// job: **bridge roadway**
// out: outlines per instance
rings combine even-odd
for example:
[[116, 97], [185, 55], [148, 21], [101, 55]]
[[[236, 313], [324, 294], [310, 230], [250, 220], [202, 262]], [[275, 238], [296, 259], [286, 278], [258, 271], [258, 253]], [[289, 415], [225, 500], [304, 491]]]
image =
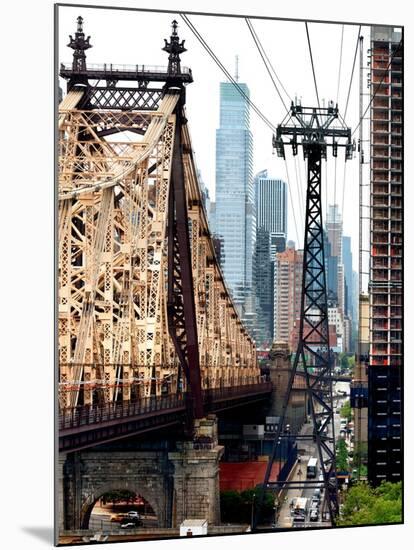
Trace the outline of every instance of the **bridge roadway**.
[[[185, 423], [188, 417], [190, 399], [188, 394], [156, 396], [141, 399], [133, 402], [127, 401], [69, 408], [59, 413], [59, 452], [70, 452], [117, 440], [151, 431]], [[224, 410], [247, 405], [266, 399], [270, 396], [272, 389], [272, 382], [261, 382], [256, 384], [204, 390], [203, 397], [205, 414], [219, 412]]]

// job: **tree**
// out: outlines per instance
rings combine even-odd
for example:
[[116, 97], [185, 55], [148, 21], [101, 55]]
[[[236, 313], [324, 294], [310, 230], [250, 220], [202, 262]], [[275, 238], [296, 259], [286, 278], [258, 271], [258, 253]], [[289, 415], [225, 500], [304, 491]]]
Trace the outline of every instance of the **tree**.
[[344, 353], [343, 353], [340, 360], [341, 362], [341, 369], [343, 370], [347, 370], [349, 367], [349, 360], [348, 356]]
[[349, 470], [348, 457], [348, 453], [346, 444], [344, 439], [342, 438], [338, 440], [336, 448], [336, 462], [337, 470], [343, 472]]
[[134, 492], [124, 489], [122, 490], [116, 490], [110, 491], [104, 494], [103, 494], [101, 498], [104, 504], [111, 502], [113, 506], [120, 502], [127, 502], [128, 504], [134, 502], [136, 498], [136, 494]]
[[347, 400], [343, 405], [340, 410], [340, 416], [347, 419], [348, 423], [351, 420], [352, 416], [352, 411], [349, 400]]
[[239, 492], [232, 490], [227, 491], [222, 491], [220, 494], [220, 503], [221, 517], [222, 521], [228, 523], [232, 522], [237, 521], [236, 519], [241, 513], [242, 504], [242, 499]]
[[[252, 515], [256, 511], [256, 507], [259, 501], [262, 489], [251, 488], [240, 492], [232, 490], [228, 491], [221, 491], [220, 496], [221, 518], [223, 522], [232, 523], [246, 523], [250, 524]], [[261, 517], [265, 520], [271, 521], [274, 515], [274, 497], [269, 491], [264, 494], [261, 512]]]
[[339, 525], [354, 525], [375, 524], [398, 523], [402, 523], [402, 482], [395, 483], [383, 482], [378, 488], [373, 488], [366, 483], [360, 482], [351, 487], [346, 494], [340, 518], [337, 523]]
[[366, 464], [367, 462], [368, 448], [368, 444], [365, 442], [356, 442], [354, 445], [353, 457], [352, 461], [353, 467], [357, 470], [356, 477], [361, 476], [367, 476], [367, 468]]

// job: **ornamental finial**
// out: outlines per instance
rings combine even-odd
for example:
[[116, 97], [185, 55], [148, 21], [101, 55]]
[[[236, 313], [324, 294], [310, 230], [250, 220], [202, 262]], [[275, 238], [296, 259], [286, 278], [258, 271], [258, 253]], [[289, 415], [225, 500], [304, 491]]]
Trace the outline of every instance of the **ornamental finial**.
[[75, 39], [69, 34], [70, 41], [68, 47], [74, 50], [72, 68], [73, 72], [86, 72], [86, 56], [85, 51], [93, 46], [90, 43], [90, 35], [85, 40], [85, 35], [83, 31], [83, 18], [80, 16], [78, 16], [77, 21], [77, 30], [75, 34]]
[[179, 37], [177, 31], [178, 24], [176, 20], [172, 20], [172, 33], [170, 37], [170, 42], [164, 39], [165, 44], [162, 50], [169, 53], [169, 57], [168, 72], [171, 75], [176, 75], [181, 74], [180, 59], [180, 54], [188, 50], [184, 46], [185, 41], [184, 40], [180, 43]]

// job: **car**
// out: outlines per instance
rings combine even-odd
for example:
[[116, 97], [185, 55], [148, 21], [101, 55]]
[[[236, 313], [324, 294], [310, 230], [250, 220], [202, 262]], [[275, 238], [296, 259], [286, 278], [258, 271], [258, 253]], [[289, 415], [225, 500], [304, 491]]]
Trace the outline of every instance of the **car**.
[[321, 496], [321, 489], [319, 488], [315, 488], [313, 495], [313, 497], [318, 497], [319, 500]]
[[111, 515], [110, 520], [112, 522], [117, 522], [119, 523], [126, 519], [127, 519], [127, 515], [122, 513], [116, 513]]
[[319, 513], [317, 509], [316, 508], [312, 508], [310, 511], [310, 515], [309, 517], [310, 521], [318, 521], [319, 519]]
[[120, 527], [122, 529], [132, 529], [137, 527], [136, 523], [134, 522], [124, 522], [126, 523], [122, 523]]
[[130, 518], [135, 518], [139, 519], [140, 517], [138, 512], [136, 511], [130, 511], [127, 513], [127, 517]]
[[319, 497], [313, 496], [311, 502], [311, 508], [316, 509], [319, 507], [319, 503], [320, 503]]
[[142, 526], [142, 520], [139, 518], [134, 517], [136, 518], [127, 518], [122, 521], [120, 526], [122, 529], [135, 528]]

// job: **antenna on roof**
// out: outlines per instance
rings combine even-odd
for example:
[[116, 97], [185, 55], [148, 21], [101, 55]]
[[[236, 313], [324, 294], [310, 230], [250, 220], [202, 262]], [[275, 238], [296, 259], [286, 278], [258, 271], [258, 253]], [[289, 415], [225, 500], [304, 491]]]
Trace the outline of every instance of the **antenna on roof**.
[[239, 78], [239, 57], [237, 54], [235, 57], [235, 81], [238, 82]]

